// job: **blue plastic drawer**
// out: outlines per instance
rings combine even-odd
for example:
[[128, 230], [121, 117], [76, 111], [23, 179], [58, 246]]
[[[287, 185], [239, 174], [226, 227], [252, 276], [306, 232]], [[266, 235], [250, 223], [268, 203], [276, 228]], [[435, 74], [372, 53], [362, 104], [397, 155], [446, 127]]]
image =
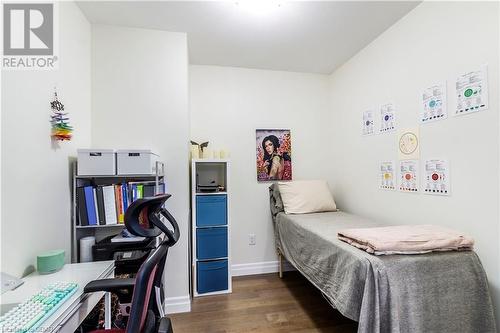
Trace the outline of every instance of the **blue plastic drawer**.
[[227, 199], [226, 195], [208, 195], [204, 196], [196, 196], [196, 226], [208, 226], [227, 225]]
[[228, 260], [217, 260], [215, 261], [201, 262], [197, 262], [197, 291], [199, 294], [211, 292], [227, 290], [228, 288]]
[[208, 228], [198, 228], [196, 231], [196, 253], [197, 259], [213, 259], [227, 257], [228, 255], [228, 238], [227, 227], [212, 227]]

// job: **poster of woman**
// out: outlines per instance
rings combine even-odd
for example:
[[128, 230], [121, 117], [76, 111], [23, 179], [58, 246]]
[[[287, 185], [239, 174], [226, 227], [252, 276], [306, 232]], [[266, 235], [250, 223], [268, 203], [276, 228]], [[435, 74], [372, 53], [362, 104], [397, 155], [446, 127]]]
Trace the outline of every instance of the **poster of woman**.
[[292, 180], [292, 162], [291, 139], [290, 129], [256, 129], [256, 148], [257, 170], [257, 180], [260, 181], [287, 180]]

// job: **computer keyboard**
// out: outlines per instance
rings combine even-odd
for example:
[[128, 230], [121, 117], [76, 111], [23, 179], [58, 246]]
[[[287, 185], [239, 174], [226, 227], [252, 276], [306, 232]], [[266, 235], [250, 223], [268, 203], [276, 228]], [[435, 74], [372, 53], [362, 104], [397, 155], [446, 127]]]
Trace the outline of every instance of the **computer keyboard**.
[[78, 287], [77, 283], [59, 282], [55, 282], [46, 287], [39, 292], [35, 294], [26, 301], [16, 306], [4, 315], [0, 317], [0, 333], [18, 333], [33, 332], [49, 317], [66, 301], [77, 291]]

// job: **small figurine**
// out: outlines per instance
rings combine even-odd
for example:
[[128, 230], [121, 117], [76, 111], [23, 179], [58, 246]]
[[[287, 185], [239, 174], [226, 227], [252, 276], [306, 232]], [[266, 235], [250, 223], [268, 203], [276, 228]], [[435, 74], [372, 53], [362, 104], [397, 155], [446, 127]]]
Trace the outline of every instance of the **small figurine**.
[[191, 140], [191, 142], [190, 140], [192, 146], [197, 146], [198, 148], [198, 156], [195, 157], [195, 158], [204, 156], [203, 153], [204, 148], [207, 148], [209, 143], [210, 142], [206, 142], [199, 144]]

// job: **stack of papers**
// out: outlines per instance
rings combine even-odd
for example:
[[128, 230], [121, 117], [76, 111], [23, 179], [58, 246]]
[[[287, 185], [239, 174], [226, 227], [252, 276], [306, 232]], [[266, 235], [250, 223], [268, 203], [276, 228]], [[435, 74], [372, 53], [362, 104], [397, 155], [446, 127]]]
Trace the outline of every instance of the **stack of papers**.
[[115, 243], [122, 242], [141, 242], [145, 240], [147, 238], [133, 235], [128, 232], [124, 235], [124, 232], [122, 232], [115, 236], [116, 237], [111, 238], [111, 242]]

